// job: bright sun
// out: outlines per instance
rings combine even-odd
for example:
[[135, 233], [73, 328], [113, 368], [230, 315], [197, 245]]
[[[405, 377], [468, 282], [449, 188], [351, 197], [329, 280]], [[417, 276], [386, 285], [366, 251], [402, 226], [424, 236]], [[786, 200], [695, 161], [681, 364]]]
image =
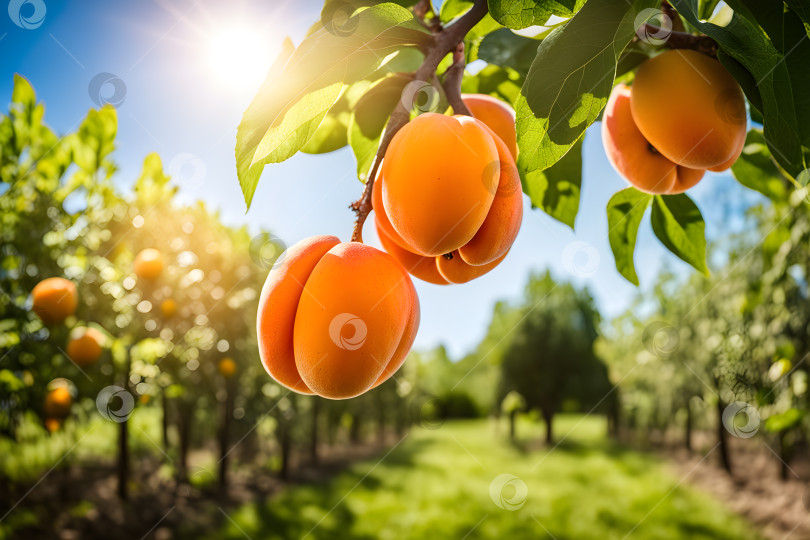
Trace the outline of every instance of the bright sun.
[[269, 68], [279, 49], [279, 45], [266, 37], [256, 29], [245, 27], [232, 27], [214, 34], [208, 41], [208, 64], [215, 78], [222, 84], [232, 90], [248, 90], [254, 92], [261, 83], [266, 75]]

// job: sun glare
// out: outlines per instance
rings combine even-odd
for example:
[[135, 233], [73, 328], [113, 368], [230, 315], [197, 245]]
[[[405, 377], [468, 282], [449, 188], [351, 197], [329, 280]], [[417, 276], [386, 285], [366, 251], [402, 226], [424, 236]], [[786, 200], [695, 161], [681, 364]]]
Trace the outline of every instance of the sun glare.
[[279, 49], [279, 45], [267, 36], [255, 29], [247, 27], [231, 27], [212, 35], [208, 42], [208, 64], [214, 78], [225, 87], [234, 90], [243, 90], [254, 91], [263, 80], [269, 68]]

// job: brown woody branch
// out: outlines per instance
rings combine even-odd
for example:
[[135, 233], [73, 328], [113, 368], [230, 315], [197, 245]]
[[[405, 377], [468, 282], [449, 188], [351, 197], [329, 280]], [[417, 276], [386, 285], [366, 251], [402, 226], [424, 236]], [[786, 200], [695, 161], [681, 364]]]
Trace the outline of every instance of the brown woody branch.
[[[424, 60], [414, 74], [414, 80], [427, 82], [433, 80], [438, 66], [442, 59], [462, 42], [467, 34], [486, 14], [488, 9], [486, 0], [475, 0], [473, 7], [454, 23], [438, 31], [431, 37], [431, 41], [426, 47]], [[371, 196], [374, 182], [384, 155], [393, 137], [410, 120], [410, 112], [400, 100], [391, 115], [382, 137], [380, 145], [376, 154], [361, 197], [349, 206], [357, 215], [352, 237], [352, 241], [362, 242], [362, 230], [366, 219], [372, 209]]]
[[717, 57], [718, 45], [714, 39], [705, 35], [697, 35], [676, 31], [669, 31], [647, 23], [646, 23], [639, 28], [638, 34], [642, 33], [653, 36], [657, 35], [661, 35], [667, 47], [674, 49], [690, 49], [715, 58]]
[[453, 63], [446, 71], [443, 85], [449, 104], [453, 108], [454, 114], [458, 114], [472, 116], [462, 99], [461, 94], [461, 84], [463, 77], [466, 64], [464, 50], [464, 42], [457, 45], [453, 52]]
[[661, 6], [661, 11], [671, 22], [671, 27], [673, 31], [680, 32], [684, 32], [685, 29], [682, 20], [670, 3], [666, 0], [663, 0]]

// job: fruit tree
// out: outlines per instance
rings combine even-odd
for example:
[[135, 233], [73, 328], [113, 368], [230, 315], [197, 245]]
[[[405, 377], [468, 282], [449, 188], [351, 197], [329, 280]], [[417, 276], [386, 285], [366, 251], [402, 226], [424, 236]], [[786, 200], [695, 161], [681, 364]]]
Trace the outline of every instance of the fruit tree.
[[[730, 171], [741, 184], [776, 200], [785, 189], [802, 189], [809, 179], [810, 145], [810, 86], [801, 83], [810, 71], [810, 12], [800, 3], [699, 0], [568, 1], [522, 0], [445, 0], [438, 11], [430, 1], [325, 0], [320, 20], [296, 48], [289, 39], [243, 116], [236, 139], [237, 173], [248, 208], [265, 165], [282, 162], [298, 152], [323, 153], [348, 145], [356, 156], [358, 177], [364, 184], [360, 198], [350, 205], [357, 217], [351, 240], [362, 244], [364, 223], [371, 211], [386, 255], [372, 249], [314, 238], [304, 241], [268, 279], [259, 315], [263, 357], [270, 375], [293, 390], [333, 397], [358, 395], [395, 369], [416, 325], [409, 277], [388, 286], [391, 304], [372, 314], [347, 302], [368, 293], [367, 271], [384, 282], [391, 261], [396, 261], [411, 275], [432, 284], [463, 284], [508, 262], [508, 253], [521, 227], [524, 193], [532, 205], [574, 229], [582, 188], [582, 141], [588, 126], [601, 118], [603, 144], [611, 164], [630, 184], [607, 202], [609, 241], [619, 273], [638, 286], [633, 256], [640, 222], [649, 207], [653, 232], [671, 253], [707, 275], [705, 226], [701, 212], [686, 193], [710, 172]], [[355, 329], [329, 340], [331, 325], [347, 314]], [[341, 341], [365, 338], [361, 323], [376, 351], [347, 348]], [[478, 59], [487, 65], [476, 72], [465, 67]], [[340, 283], [342, 300], [329, 288]], [[379, 264], [362, 263], [360, 253]]]

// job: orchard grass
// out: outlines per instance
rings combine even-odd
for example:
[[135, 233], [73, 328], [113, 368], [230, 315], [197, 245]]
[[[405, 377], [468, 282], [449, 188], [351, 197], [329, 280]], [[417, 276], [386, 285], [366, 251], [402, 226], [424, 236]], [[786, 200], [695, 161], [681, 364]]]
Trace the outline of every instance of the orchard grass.
[[[224, 509], [223, 527], [205, 538], [265, 538], [354, 539], [541, 538], [595, 540], [632, 538], [759, 539], [752, 526], [707, 495], [692, 488], [660, 459], [618, 446], [605, 437], [606, 426], [603, 418], [561, 414], [554, 425], [560, 445], [551, 450], [539, 444], [544, 432], [543, 424], [521, 419], [518, 425], [518, 444], [508, 442], [508, 423], [483, 420], [449, 422], [434, 430], [415, 428], [386, 456], [362, 462], [324, 483], [295, 486], [268, 500]], [[490, 482], [503, 473], [515, 475], [527, 484], [526, 504], [514, 511], [501, 509], [490, 499]], [[507, 500], [516, 494], [508, 485], [502, 492]]]

